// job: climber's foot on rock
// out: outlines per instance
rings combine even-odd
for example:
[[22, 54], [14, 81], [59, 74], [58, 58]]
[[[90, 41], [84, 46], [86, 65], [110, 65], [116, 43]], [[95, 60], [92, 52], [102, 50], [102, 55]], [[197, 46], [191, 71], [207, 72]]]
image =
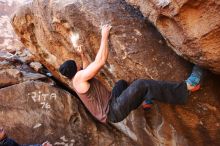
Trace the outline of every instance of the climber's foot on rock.
[[153, 104], [153, 101], [151, 100], [144, 100], [142, 104], [143, 109], [147, 111], [151, 109]]
[[192, 92], [194, 92], [200, 89], [201, 85], [200, 85], [203, 74], [203, 69], [196, 65], [193, 67], [193, 69], [191, 74], [186, 81], [187, 85], [187, 89]]

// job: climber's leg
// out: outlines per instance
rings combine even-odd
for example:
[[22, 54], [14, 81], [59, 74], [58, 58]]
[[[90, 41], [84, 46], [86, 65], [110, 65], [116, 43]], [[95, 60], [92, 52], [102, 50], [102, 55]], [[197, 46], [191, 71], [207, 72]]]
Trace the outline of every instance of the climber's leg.
[[151, 80], [144, 80], [140, 79], [135, 81], [123, 91], [121, 95], [117, 97], [112, 97], [111, 101], [110, 102], [110, 107], [108, 117], [109, 121], [114, 122], [118, 122], [122, 120], [127, 117], [128, 114], [133, 110], [140, 106], [143, 101], [147, 99], [153, 99], [168, 103], [178, 104], [182, 104], [185, 103], [188, 95], [187, 87], [185, 82], [179, 83], [168, 82]]

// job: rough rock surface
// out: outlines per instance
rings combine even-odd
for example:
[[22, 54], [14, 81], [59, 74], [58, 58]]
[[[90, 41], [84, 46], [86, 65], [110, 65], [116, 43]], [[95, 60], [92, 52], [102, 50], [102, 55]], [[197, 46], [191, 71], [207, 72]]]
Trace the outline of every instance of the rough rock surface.
[[[154, 27], [147, 22], [140, 13], [121, 0], [97, 0], [93, 1], [87, 0], [76, 1], [69, 0], [51, 1], [35, 0], [31, 3], [22, 7], [15, 15], [12, 20], [14, 28], [21, 40], [31, 51], [40, 62], [49, 69], [56, 78], [63, 82], [68, 86], [71, 87], [70, 81], [62, 77], [57, 71], [59, 65], [68, 59], [76, 59], [79, 65], [81, 60], [74, 50], [78, 45], [82, 45], [87, 57], [92, 61], [99, 47], [100, 35], [100, 25], [104, 23], [111, 23], [113, 26], [110, 37], [110, 55], [107, 64], [98, 77], [110, 88], [117, 79], [124, 79], [131, 81], [137, 78], [142, 78], [166, 80], [181, 81], [185, 79], [189, 73], [191, 66], [175, 54], [171, 49], [167, 47], [163, 39]], [[165, 145], [169, 146], [173, 145], [205, 145], [209, 144], [220, 145], [219, 130], [219, 120], [220, 114], [219, 109], [220, 105], [219, 103], [220, 93], [218, 89], [220, 78], [209, 74], [202, 90], [190, 97], [188, 104], [184, 106], [179, 106], [165, 105], [160, 103], [156, 104], [151, 112], [145, 112], [140, 109], [132, 112], [128, 118], [122, 122], [116, 125], [117, 127], [140, 145]], [[74, 35], [76, 40], [73, 47], [70, 41], [70, 34]]]
[[13, 62], [2, 61], [0, 65], [0, 126], [4, 128], [9, 136], [21, 144], [24, 143], [28, 144], [41, 143], [48, 140], [55, 145], [66, 145], [70, 146], [95, 145], [135, 145], [135, 143], [128, 137], [114, 128], [109, 126], [105, 127], [98, 123], [96, 124], [92, 118], [87, 113], [78, 99], [66, 91], [55, 85], [55, 82], [49, 79], [45, 76], [41, 74], [33, 72], [27, 65], [17, 65]]
[[36, 143], [41, 143], [48, 140], [55, 145], [61, 145], [66, 144], [70, 146], [95, 145], [131, 145], [135, 144], [129, 139], [119, 132], [111, 128], [106, 128], [99, 124], [96, 125], [91, 118], [88, 117], [83, 107], [77, 99], [67, 92], [61, 89], [45, 83], [37, 81], [29, 81], [18, 84], [4, 88], [0, 89], [0, 113], [1, 117], [0, 121], [0, 125], [4, 127], [7, 131], [10, 136], [20, 143], [27, 143], [31, 144]]
[[[12, 85], [27, 81], [34, 80], [48, 80], [48, 79], [45, 75], [34, 72], [29, 66], [21, 61], [24, 59], [20, 59], [19, 61], [18, 56], [13, 55], [8, 52], [1, 52], [0, 50], [0, 88], [6, 87]], [[21, 56], [20, 58], [22, 58]]]
[[154, 24], [164, 37], [167, 42], [178, 55], [182, 56], [192, 62], [198, 64], [207, 68], [219, 74], [220, 74], [220, 10], [220, 2], [217, 0], [204, 0], [206, 1], [198, 0], [148, 0], [125, 0], [130, 4], [140, 9], [143, 15], [148, 18]]
[[16, 9], [17, 8], [21, 5], [25, 3], [25, 0], [18, 0], [20, 1], [14, 0], [0, 0], [0, 50], [6, 50], [9, 52], [14, 52], [18, 50], [21, 50], [23, 47], [22, 43], [20, 42], [16, 36], [10, 23], [10, 18], [13, 13]]

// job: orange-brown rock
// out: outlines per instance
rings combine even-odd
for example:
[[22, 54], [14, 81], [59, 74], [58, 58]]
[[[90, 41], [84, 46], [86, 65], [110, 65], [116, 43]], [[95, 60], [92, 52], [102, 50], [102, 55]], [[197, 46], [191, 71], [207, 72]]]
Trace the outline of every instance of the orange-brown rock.
[[218, 0], [208, 0], [204, 1], [200, 0], [180, 0], [182, 1], [176, 0], [125, 0], [130, 4], [140, 9], [143, 15], [149, 19], [153, 23], [163, 36], [166, 40], [166, 41], [177, 54], [185, 58], [194, 63], [205, 67], [219, 74], [220, 74], [220, 10], [220, 4]]
[[[60, 75], [57, 70], [62, 63], [68, 59], [74, 59], [80, 64], [80, 59], [75, 50], [78, 45], [82, 45], [87, 57], [91, 60], [93, 60], [99, 47], [100, 35], [100, 24], [109, 23], [113, 25], [110, 36], [110, 54], [107, 62], [104, 68], [98, 76], [110, 88], [117, 79], [124, 79], [131, 81], [137, 78], [142, 78], [166, 80], [181, 81], [185, 79], [189, 73], [191, 66], [177, 55], [168, 47], [163, 39], [154, 27], [148, 22], [144, 18], [141, 14], [122, 0], [99, 0], [95, 1], [85, 0], [77, 1], [63, 0], [53, 1], [36, 0], [22, 7], [14, 16], [12, 20], [14, 28], [21, 40], [31, 51], [40, 62], [49, 69], [54, 76], [71, 88], [71, 82]], [[155, 104], [152, 112], [145, 112], [140, 109], [134, 111], [122, 122], [115, 125], [119, 129], [136, 142], [136, 145], [164, 145], [168, 146], [183, 145], [204, 145], [211, 144], [220, 145], [219, 134], [219, 119], [220, 115], [219, 108], [220, 106], [219, 101], [220, 95], [218, 89], [220, 78], [209, 74], [202, 90], [190, 97], [187, 105], [179, 106], [166, 105], [159, 103]], [[76, 40], [72, 46], [70, 39], [71, 33]], [[104, 138], [100, 135], [100, 139]]]

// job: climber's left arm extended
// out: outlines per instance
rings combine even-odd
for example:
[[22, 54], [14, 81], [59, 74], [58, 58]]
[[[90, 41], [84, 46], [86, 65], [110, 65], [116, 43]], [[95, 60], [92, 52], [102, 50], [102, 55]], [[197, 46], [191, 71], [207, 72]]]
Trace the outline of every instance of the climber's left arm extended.
[[79, 48], [78, 46], [77, 52], [80, 54], [83, 65], [83, 69], [85, 69], [90, 63], [88, 60], [88, 59], [85, 54], [84, 51], [83, 52], [81, 45]]

